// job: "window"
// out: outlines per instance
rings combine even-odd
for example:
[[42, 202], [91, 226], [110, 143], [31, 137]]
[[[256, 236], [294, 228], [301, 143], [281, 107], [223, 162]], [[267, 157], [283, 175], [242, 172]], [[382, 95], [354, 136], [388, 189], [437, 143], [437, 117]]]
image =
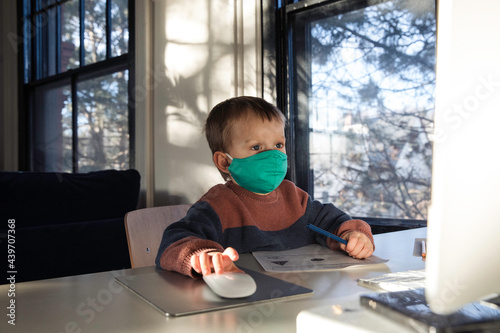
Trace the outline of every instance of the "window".
[[426, 220], [430, 197], [435, 73], [436, 24], [434, 0], [347, 1], [304, 1], [286, 5], [281, 8], [281, 23], [287, 33], [281, 47], [287, 67], [280, 91], [282, 95], [280, 107], [289, 115], [290, 178], [321, 202], [331, 202], [354, 216], [387, 219]]
[[24, 98], [26, 102], [23, 108], [27, 117], [27, 168], [34, 171], [59, 172], [85, 172], [104, 169], [125, 169], [133, 167], [134, 161], [134, 109], [130, 97], [133, 69], [133, 21], [133, 1], [123, 0], [23, 0], [23, 28]]

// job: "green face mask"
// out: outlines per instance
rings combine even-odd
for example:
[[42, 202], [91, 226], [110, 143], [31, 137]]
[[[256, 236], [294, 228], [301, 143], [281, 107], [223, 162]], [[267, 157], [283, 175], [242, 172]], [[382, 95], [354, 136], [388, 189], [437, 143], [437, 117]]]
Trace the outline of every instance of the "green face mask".
[[287, 155], [278, 150], [269, 150], [241, 159], [233, 158], [228, 154], [226, 154], [232, 161], [228, 169], [229, 172], [238, 185], [254, 193], [265, 194], [272, 192], [279, 186], [285, 177], [287, 170]]

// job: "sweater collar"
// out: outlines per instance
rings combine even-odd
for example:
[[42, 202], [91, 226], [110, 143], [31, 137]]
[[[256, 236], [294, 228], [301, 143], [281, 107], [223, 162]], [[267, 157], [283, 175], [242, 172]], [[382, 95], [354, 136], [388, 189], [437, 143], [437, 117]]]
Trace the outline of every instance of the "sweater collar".
[[270, 203], [276, 201], [278, 197], [278, 192], [280, 187], [269, 193], [264, 195], [257, 194], [253, 192], [247, 190], [233, 182], [234, 181], [228, 180], [225, 184], [228, 188], [232, 190], [235, 194], [241, 197], [246, 197], [253, 200]]

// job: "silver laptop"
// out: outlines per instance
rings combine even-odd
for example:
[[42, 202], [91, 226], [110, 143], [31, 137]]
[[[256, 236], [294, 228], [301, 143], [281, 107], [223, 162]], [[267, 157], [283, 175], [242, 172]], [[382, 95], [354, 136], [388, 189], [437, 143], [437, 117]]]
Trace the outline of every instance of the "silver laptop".
[[230, 299], [222, 298], [213, 293], [202, 279], [193, 279], [175, 272], [163, 271], [158, 270], [155, 272], [116, 277], [116, 281], [131, 291], [166, 316], [180, 316], [236, 307], [264, 302], [309, 296], [314, 291], [282, 280], [240, 267], [244, 271], [253, 277], [257, 285], [257, 291], [252, 295], [246, 298]]

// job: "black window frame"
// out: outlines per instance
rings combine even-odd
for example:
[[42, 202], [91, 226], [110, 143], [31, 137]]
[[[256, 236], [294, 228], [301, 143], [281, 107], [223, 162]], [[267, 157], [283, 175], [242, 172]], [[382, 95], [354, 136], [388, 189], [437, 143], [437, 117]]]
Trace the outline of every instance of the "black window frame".
[[[298, 187], [311, 194], [313, 190], [313, 176], [310, 170], [309, 158], [303, 158], [309, 155], [309, 138], [308, 101], [307, 96], [295, 94], [295, 91], [309, 91], [308, 86], [309, 82], [308, 78], [309, 72], [307, 54], [307, 39], [305, 35], [305, 23], [303, 23], [302, 35], [292, 27], [300, 18], [296, 15], [307, 11], [316, 19], [327, 18], [333, 13], [343, 13], [390, 1], [385, 0], [279, 0], [275, 2], [275, 11], [274, 15], [276, 34], [271, 36], [264, 34], [264, 45], [274, 38], [276, 51], [276, 87], [277, 105], [287, 117], [288, 121], [286, 132], [287, 146], [287, 153], [289, 157], [289, 167], [287, 178], [295, 183]], [[423, 227], [427, 226], [427, 220], [414, 219], [382, 218], [366, 216], [354, 216], [353, 218], [363, 219], [371, 225], [375, 233], [412, 228]], [[322, 9], [327, 9], [328, 14], [323, 14]], [[312, 17], [308, 16], [307, 21], [311, 21]], [[293, 52], [295, 61], [290, 57]]]
[[[73, 131], [72, 144], [72, 173], [78, 173], [78, 134], [76, 121], [78, 112], [76, 83], [83, 78], [87, 79], [126, 70], [128, 71], [128, 122], [129, 144], [129, 168], [135, 168], [135, 102], [133, 94], [135, 82], [135, 0], [128, 0], [128, 52], [114, 57], [112, 56], [111, 41], [111, 0], [106, 0], [106, 59], [85, 66], [84, 47], [80, 47], [79, 53], [80, 63], [79, 67], [60, 72], [61, 54], [60, 35], [61, 31], [60, 22], [60, 5], [72, 1], [79, 1], [80, 11], [80, 45], [84, 46], [84, 0], [55, 0], [41, 9], [33, 10], [39, 0], [24, 0], [19, 2], [17, 11], [18, 19], [18, 32], [24, 42], [19, 45], [18, 63], [19, 93], [19, 171], [34, 171], [34, 150], [35, 146], [34, 137], [35, 128], [34, 121], [35, 103], [34, 93], [36, 88], [48, 85], [56, 85], [71, 81]], [[29, 16], [31, 30], [36, 28], [35, 15], [46, 13], [56, 7], [56, 49], [56, 74], [39, 78], [42, 73], [39, 62], [41, 48], [37, 43], [36, 33], [25, 28], [24, 19]]]

